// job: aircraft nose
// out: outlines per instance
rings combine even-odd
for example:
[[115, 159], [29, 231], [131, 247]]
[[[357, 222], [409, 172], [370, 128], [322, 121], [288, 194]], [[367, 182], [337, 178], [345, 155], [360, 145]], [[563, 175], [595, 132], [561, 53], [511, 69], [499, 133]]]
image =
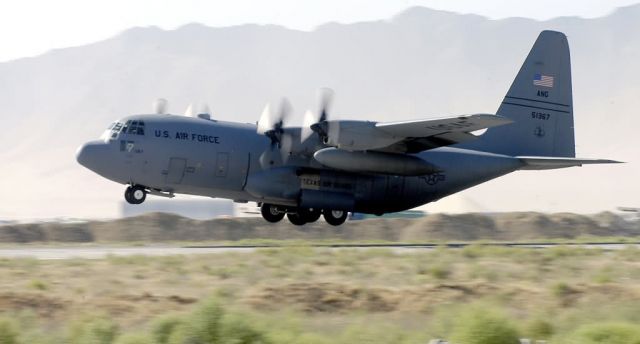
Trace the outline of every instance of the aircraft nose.
[[99, 165], [105, 162], [106, 153], [108, 152], [109, 146], [108, 144], [102, 141], [90, 141], [79, 147], [76, 153], [76, 159], [78, 163], [90, 169], [95, 171]]

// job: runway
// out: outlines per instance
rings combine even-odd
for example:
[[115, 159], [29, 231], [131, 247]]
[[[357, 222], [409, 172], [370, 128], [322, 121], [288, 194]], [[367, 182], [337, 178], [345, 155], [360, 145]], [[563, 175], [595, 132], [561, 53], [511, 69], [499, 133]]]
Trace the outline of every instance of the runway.
[[546, 249], [558, 246], [580, 247], [589, 249], [616, 250], [632, 247], [640, 248], [640, 242], [620, 243], [593, 242], [583, 243], [543, 243], [537, 242], [525, 243], [521, 242], [515, 243], [449, 243], [445, 244], [427, 243], [369, 244], [319, 244], [299, 246], [291, 245], [202, 245], [177, 246], [165, 245], [131, 246], [126, 247], [120, 246], [85, 246], [51, 247], [26, 245], [0, 248], [0, 259], [26, 258], [42, 260], [77, 259], [102, 259], [112, 256], [133, 256], [137, 255], [150, 256], [188, 255], [203, 254], [216, 254], [233, 252], [240, 253], [250, 253], [262, 249], [278, 249], [294, 247], [309, 247], [319, 249], [335, 250], [350, 249], [389, 249], [397, 253], [412, 253], [433, 250], [440, 248], [459, 249], [471, 245], [513, 247], [533, 249]]

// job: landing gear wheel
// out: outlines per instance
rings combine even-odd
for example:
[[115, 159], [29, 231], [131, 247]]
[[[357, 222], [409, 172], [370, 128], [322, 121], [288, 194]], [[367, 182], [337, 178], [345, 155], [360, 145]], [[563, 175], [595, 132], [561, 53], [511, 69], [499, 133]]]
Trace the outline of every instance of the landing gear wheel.
[[145, 201], [147, 192], [146, 191], [143, 187], [139, 186], [129, 186], [125, 191], [125, 199], [128, 203], [133, 204], [140, 204], [144, 202]]
[[339, 210], [333, 210], [325, 209], [324, 211], [323, 209], [323, 214], [325, 221], [331, 225], [336, 226], [343, 224], [346, 220], [348, 213], [347, 211]]
[[305, 225], [307, 222], [305, 219], [304, 215], [296, 213], [288, 213], [287, 216], [288, 220], [293, 224], [299, 226]]
[[312, 223], [317, 221], [320, 217], [322, 213], [320, 209], [308, 208], [310, 209], [300, 209], [299, 212], [298, 212], [307, 223]]
[[279, 211], [275, 205], [269, 204], [263, 204], [261, 207], [261, 212], [262, 216], [265, 220], [269, 222], [274, 223], [281, 221], [284, 217], [284, 213]]

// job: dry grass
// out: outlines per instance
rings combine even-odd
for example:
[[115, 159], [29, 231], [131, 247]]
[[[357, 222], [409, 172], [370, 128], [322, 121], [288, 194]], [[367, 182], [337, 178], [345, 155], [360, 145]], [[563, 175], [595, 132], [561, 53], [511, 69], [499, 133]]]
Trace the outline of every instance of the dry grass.
[[472, 246], [462, 249], [439, 249], [431, 251], [403, 253], [385, 249], [357, 250], [338, 250], [298, 247], [275, 249], [260, 249], [252, 253], [224, 253], [207, 255], [154, 257], [135, 256], [90, 260], [39, 261], [30, 259], [0, 259], [0, 310], [15, 319], [29, 315], [29, 330], [48, 329], [63, 336], [70, 323], [86, 316], [102, 315], [116, 323], [121, 332], [147, 331], [154, 319], [163, 314], [190, 312], [197, 303], [214, 295], [230, 312], [236, 312], [265, 328], [271, 338], [306, 336], [328, 338], [343, 338], [346, 343], [358, 337], [376, 336], [370, 332], [387, 326], [386, 334], [405, 333], [401, 340], [394, 337], [388, 340], [412, 342], [450, 333], [456, 314], [469, 304], [499, 309], [520, 324], [524, 333], [529, 328], [544, 328], [539, 319], [551, 320], [553, 333], [567, 334], [581, 325], [601, 321], [640, 321], [640, 252], [633, 248], [612, 252], [598, 250], [562, 247], [542, 250], [536, 249]]

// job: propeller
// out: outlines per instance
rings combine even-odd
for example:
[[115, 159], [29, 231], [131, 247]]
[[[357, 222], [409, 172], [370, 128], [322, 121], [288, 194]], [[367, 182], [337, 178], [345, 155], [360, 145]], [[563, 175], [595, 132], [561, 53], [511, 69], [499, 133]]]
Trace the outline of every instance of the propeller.
[[209, 106], [205, 103], [201, 104], [198, 111], [194, 113], [194, 107], [192, 102], [187, 108], [185, 111], [184, 115], [188, 117], [200, 118], [205, 119], [209, 119], [211, 118]]
[[271, 139], [272, 146], [281, 144], [281, 138], [284, 131], [283, 126], [288, 117], [291, 110], [291, 106], [287, 99], [283, 98], [281, 102], [279, 112], [276, 114], [272, 113], [270, 104], [266, 105], [257, 124], [257, 133], [265, 135]]
[[310, 111], [307, 111], [304, 116], [302, 129], [301, 132], [301, 141], [303, 142], [307, 140], [315, 131], [323, 141], [326, 138], [330, 131], [328, 126], [332, 125], [328, 121], [328, 113], [332, 102], [334, 91], [328, 88], [321, 88], [318, 93], [319, 111], [315, 114]]
[[211, 114], [210, 108], [207, 103], [202, 103], [198, 112], [198, 117], [205, 117], [210, 118]]
[[155, 114], [157, 114], [164, 115], [168, 113], [168, 102], [166, 99], [162, 98], [158, 98], [153, 104], [153, 110]]
[[263, 166], [263, 168], [267, 165], [272, 164], [275, 160], [274, 150], [277, 148], [280, 152], [280, 157], [283, 162], [286, 162], [290, 153], [293, 142], [291, 135], [284, 130], [284, 124], [287, 120], [291, 111], [291, 106], [289, 102], [286, 98], [283, 98], [278, 112], [274, 114], [271, 110], [270, 104], [267, 104], [260, 117], [257, 124], [257, 133], [264, 135], [271, 139], [270, 149], [265, 151], [260, 158], [260, 162]]

